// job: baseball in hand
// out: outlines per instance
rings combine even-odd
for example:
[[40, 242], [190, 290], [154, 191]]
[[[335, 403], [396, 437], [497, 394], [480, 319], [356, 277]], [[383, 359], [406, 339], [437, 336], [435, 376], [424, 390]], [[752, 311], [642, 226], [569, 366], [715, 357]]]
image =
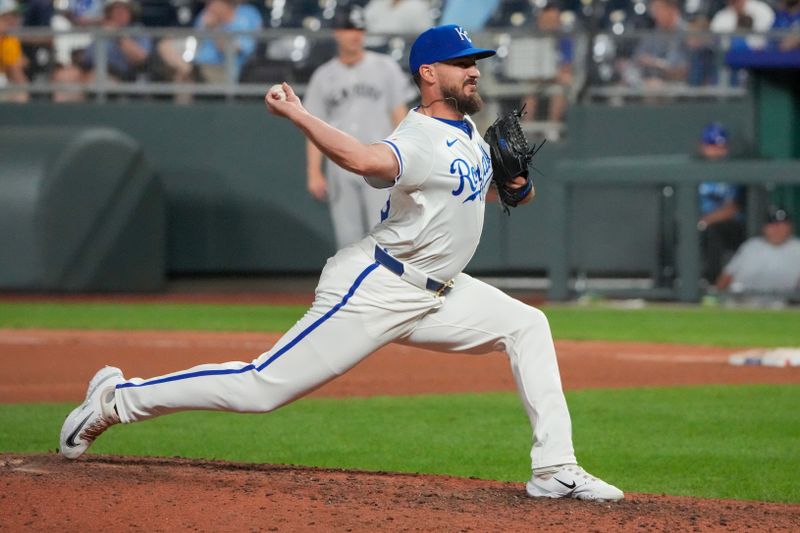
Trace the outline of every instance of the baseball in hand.
[[287, 97], [285, 92], [281, 84], [275, 84], [269, 89], [269, 93], [272, 94], [277, 95], [277, 99], [282, 100], [280, 101], [285, 101]]

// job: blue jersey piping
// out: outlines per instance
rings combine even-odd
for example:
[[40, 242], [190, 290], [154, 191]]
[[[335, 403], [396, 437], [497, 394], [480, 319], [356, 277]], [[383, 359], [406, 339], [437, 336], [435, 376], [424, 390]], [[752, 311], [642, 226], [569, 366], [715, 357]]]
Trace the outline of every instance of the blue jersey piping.
[[208, 370], [170, 376], [137, 384], [128, 382], [117, 385], [116, 389], [147, 386], [204, 376], [217, 375], [238, 374], [254, 370], [260, 372], [284, 354], [331, 317], [348, 302], [365, 278], [379, 266], [379, 262], [374, 262], [362, 271], [341, 301], [326, 313], [265, 361], [257, 367], [251, 363], [237, 369], [228, 369]]
[[396, 144], [388, 140], [384, 140], [382, 142], [387, 143], [395, 152], [398, 160], [399, 166], [399, 170], [398, 177], [402, 176], [404, 167], [403, 159], [399, 149]]

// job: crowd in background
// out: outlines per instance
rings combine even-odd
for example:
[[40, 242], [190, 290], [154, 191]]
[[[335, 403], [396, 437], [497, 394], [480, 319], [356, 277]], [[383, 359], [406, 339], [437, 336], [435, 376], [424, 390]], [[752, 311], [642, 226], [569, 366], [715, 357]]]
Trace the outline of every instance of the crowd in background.
[[[718, 48], [734, 49], [738, 47], [793, 49], [800, 45], [800, 1], [796, 0], [600, 0], [592, 2], [569, 0], [349, 0], [363, 7], [368, 33], [412, 35], [434, 24], [458, 23], [470, 31], [529, 28], [531, 36], [550, 36], [554, 43], [543, 49], [542, 43], [522, 43], [516, 48], [517, 63], [552, 58], [548, 73], [550, 83], [561, 90], [550, 91], [551, 106], [542, 112], [543, 118], [557, 121], [563, 118], [567, 88], [574, 84], [572, 65], [576, 48], [569, 36], [579, 31], [619, 36], [634, 35], [630, 40], [618, 39], [612, 47], [594, 46], [587, 77], [597, 83], [649, 90], [677, 83], [693, 86], [714, 85], [724, 73], [728, 85], [741, 83], [742, 72], [729, 73], [719, 70]], [[2, 72], [6, 83], [22, 84], [35, 80], [63, 83], [90, 83], [96, 75], [97, 47], [90, 34], [73, 33], [52, 38], [23, 38], [6, 35], [7, 30], [18, 26], [59, 30], [82, 28], [193, 28], [212, 31], [253, 31], [271, 28], [302, 29], [302, 35], [329, 27], [336, 7], [343, 0], [11, 0], [0, 0], [0, 37], [2, 41]], [[295, 81], [305, 82], [316, 67], [334, 55], [330, 43], [300, 50], [285, 38], [267, 45], [248, 35], [235, 38], [232, 53], [221, 39], [153, 37], [133, 34], [110, 39], [107, 52], [109, 79], [127, 82], [136, 80], [190, 83], [234, 81], [263, 82], [293, 75]], [[742, 36], [740, 32], [764, 33], [774, 28], [789, 30], [796, 34], [772, 41], [756, 35]], [[732, 35], [723, 42], [691, 33], [695, 30]], [[82, 93], [63, 91], [52, 94], [55, 100], [64, 101], [83, 97]], [[538, 74], [530, 63], [517, 70], [522, 76]], [[235, 54], [234, 68], [226, 68], [226, 54]], [[388, 46], [386, 39], [372, 41], [385, 51]], [[25, 101], [27, 94], [19, 91], [13, 99]], [[535, 110], [537, 100], [528, 98], [529, 109]], [[401, 52], [393, 55], [402, 65]]]

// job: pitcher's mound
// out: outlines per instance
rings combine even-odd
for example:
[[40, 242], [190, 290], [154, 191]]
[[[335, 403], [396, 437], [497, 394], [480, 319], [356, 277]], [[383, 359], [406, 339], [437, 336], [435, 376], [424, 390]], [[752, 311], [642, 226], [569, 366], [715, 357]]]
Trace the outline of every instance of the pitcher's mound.
[[[623, 502], [612, 504], [554, 500], [534, 500], [525, 496], [523, 483], [507, 483], [442, 476], [363, 472], [284, 466], [240, 464], [194, 460], [90, 456], [71, 462], [57, 455], [0, 455], [0, 531], [100, 531], [123, 530], [160, 531], [192, 530], [205, 531], [338, 531], [368, 532], [383, 531], [557, 531], [797, 531], [800, 526], [800, 506], [635, 494], [628, 494]], [[624, 480], [609, 480], [624, 488]]]

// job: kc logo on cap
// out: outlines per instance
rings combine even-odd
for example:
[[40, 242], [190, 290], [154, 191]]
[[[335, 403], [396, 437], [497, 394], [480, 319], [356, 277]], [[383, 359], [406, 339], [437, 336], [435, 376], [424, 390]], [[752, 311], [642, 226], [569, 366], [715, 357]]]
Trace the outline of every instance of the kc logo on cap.
[[474, 47], [466, 30], [459, 26], [451, 24], [433, 27], [420, 34], [414, 42], [410, 51], [409, 66], [412, 74], [417, 73], [420, 66], [463, 57], [473, 57], [479, 60], [496, 54], [495, 50], [479, 48]]

